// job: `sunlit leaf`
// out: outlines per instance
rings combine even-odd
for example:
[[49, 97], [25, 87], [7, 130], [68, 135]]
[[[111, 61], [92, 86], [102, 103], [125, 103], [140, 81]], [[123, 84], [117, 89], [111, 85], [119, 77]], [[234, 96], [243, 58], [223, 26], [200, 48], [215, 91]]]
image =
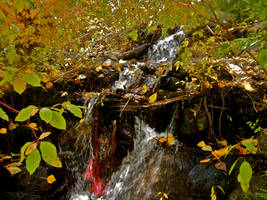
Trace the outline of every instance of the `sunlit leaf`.
[[212, 151], [212, 155], [216, 158], [218, 159], [225, 155], [228, 151], [229, 147], [228, 145], [227, 147], [221, 148], [222, 149]]
[[34, 73], [32, 74], [26, 74], [23, 76], [25, 81], [28, 82], [26, 83], [35, 87], [39, 87], [41, 86], [40, 81], [41, 83], [41, 79], [38, 74]]
[[16, 129], [19, 125], [19, 123], [13, 123], [11, 120], [8, 126], [8, 129], [11, 130], [12, 130]]
[[171, 132], [168, 136], [167, 141], [168, 146], [171, 146], [175, 144], [175, 138]]
[[22, 94], [26, 88], [26, 82], [23, 78], [19, 78], [14, 81], [10, 83], [12, 84], [14, 89], [17, 93]]
[[245, 161], [243, 161], [239, 169], [238, 181], [240, 182], [241, 187], [243, 191], [243, 192], [247, 192], [249, 188], [249, 183], [252, 177], [252, 169], [249, 163]]
[[15, 121], [23, 121], [27, 120], [31, 117], [31, 113], [36, 109], [36, 106], [31, 105], [21, 110], [18, 114], [15, 119]]
[[198, 147], [202, 147], [207, 146], [204, 141], [200, 141], [197, 145]]
[[29, 127], [35, 130], [38, 130], [37, 125], [36, 123], [32, 123], [28, 124], [28, 126]]
[[232, 172], [235, 166], [240, 158], [236, 159], [236, 160], [232, 165], [230, 168], [229, 173], [228, 172], [229, 176]]
[[41, 119], [47, 123], [49, 123], [52, 119], [52, 114], [53, 116], [52, 110], [49, 109], [49, 108], [43, 107], [45, 108], [40, 109], [39, 115]]
[[203, 151], [212, 151], [212, 147], [209, 145], [207, 145], [201, 148]]
[[102, 66], [98, 66], [98, 68], [97, 66], [95, 70], [98, 72], [101, 72], [99, 71], [103, 70]]
[[49, 175], [47, 178], [47, 182], [50, 184], [54, 183], [56, 180], [54, 176], [55, 175]]
[[201, 163], [206, 163], [210, 162], [211, 159], [209, 157], [208, 159], [204, 159], [199, 162]]
[[7, 134], [7, 129], [5, 128], [0, 128], [0, 134]]
[[157, 93], [155, 93], [149, 97], [149, 103], [154, 103], [157, 99]]
[[2, 108], [0, 108], [0, 118], [4, 120], [9, 121], [9, 117], [8, 116]]
[[65, 131], [66, 127], [66, 123], [65, 119], [62, 115], [62, 114], [56, 111], [52, 111], [52, 118], [49, 123], [54, 127], [60, 129], [64, 129]]
[[49, 136], [51, 133], [52, 132], [43, 132], [39, 137], [40, 140], [45, 138]]
[[20, 162], [21, 162], [26, 158], [25, 155], [25, 151], [28, 146], [32, 144], [32, 142], [27, 142], [21, 147], [20, 152]]
[[47, 82], [45, 86], [46, 86], [47, 90], [48, 89], [53, 87], [53, 83], [51, 82]]
[[26, 168], [27, 170], [30, 174], [31, 175], [33, 174], [40, 164], [41, 158], [39, 150], [36, 148], [27, 156], [26, 161]]
[[128, 34], [132, 39], [134, 41], [136, 41], [138, 38], [138, 30], [134, 30]]
[[26, 155], [30, 154], [33, 150], [37, 148], [38, 144], [37, 142], [34, 142], [32, 143], [28, 146], [27, 147], [25, 152], [25, 156]]
[[71, 112], [74, 116], [81, 118], [82, 118], [82, 113], [81, 109], [77, 106], [72, 104], [66, 104], [67, 110]]
[[256, 91], [255, 90], [255, 89], [251, 87], [253, 86], [249, 85], [251, 84], [247, 82], [243, 82], [242, 85], [244, 88], [245, 89], [250, 92]]
[[56, 148], [52, 143], [43, 141], [40, 144], [40, 148], [43, 160], [50, 165], [56, 167], [61, 168], [62, 166], [62, 164], [57, 155], [57, 151]]
[[12, 176], [15, 174], [16, 174], [22, 171], [19, 167], [12, 166], [8, 166], [6, 167]]

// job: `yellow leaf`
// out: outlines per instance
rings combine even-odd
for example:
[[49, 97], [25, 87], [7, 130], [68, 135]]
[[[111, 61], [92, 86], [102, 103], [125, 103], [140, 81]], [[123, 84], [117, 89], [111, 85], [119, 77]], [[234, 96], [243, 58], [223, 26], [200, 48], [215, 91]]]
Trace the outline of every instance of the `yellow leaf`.
[[160, 67], [157, 72], [157, 75], [160, 76], [163, 74], [164, 70], [164, 68], [162, 67]]
[[168, 195], [165, 193], [164, 192], [164, 196], [167, 200], [168, 199]]
[[101, 67], [103, 66], [98, 66], [100, 67], [96, 67], [96, 71], [99, 72], [104, 69]]
[[51, 82], [47, 82], [46, 85], [47, 90], [48, 89], [53, 87], [53, 83]]
[[38, 113], [39, 109], [40, 108], [37, 108], [31, 112], [31, 116], [34, 116]]
[[12, 84], [14, 89], [17, 93], [22, 94], [26, 88], [26, 82], [23, 78], [19, 78], [14, 81], [10, 83]]
[[25, 154], [26, 155], [30, 154], [37, 146], [39, 144], [37, 142], [33, 142], [33, 143], [29, 145], [26, 149]]
[[218, 141], [218, 145], [219, 144], [223, 146], [227, 146], [228, 144], [226, 140], [221, 140], [223, 141]]
[[61, 95], [61, 97], [67, 96], [68, 94], [68, 92], [63, 92]]
[[207, 145], [201, 148], [203, 151], [212, 151], [212, 147], [209, 145]]
[[86, 120], [83, 118], [78, 122], [82, 123]]
[[250, 92], [255, 91], [254, 87], [253, 89], [251, 85], [251, 84], [247, 82], [243, 82], [242, 85], [244, 88], [245, 89]]
[[5, 167], [7, 168], [11, 175], [17, 174], [18, 173], [22, 171], [19, 167], [16, 167], [9, 166]]
[[50, 77], [48, 75], [44, 74], [42, 76], [42, 80], [45, 84], [46, 83], [50, 81]]
[[0, 134], [7, 134], [7, 129], [5, 128], [1, 128], [0, 130]]
[[209, 157], [208, 159], [204, 159], [199, 162], [201, 163], [208, 163], [211, 159]]
[[175, 144], [175, 138], [171, 132], [168, 136], [167, 142], [169, 147], [170, 146], [171, 146]]
[[50, 184], [54, 183], [56, 180], [54, 176], [55, 175], [51, 175], [47, 177], [47, 182]]
[[35, 130], [37, 130], [37, 124], [35, 123], [31, 123], [27, 125], [29, 126], [29, 127]]
[[203, 141], [199, 142], [197, 145], [198, 147], [202, 147], [206, 146], [205, 142]]
[[146, 84], [144, 84], [142, 88], [142, 94], [145, 94], [148, 90], [148, 88]]
[[11, 130], [12, 130], [18, 127], [20, 125], [17, 123], [10, 122], [8, 126], [8, 129]]
[[163, 143], [167, 141], [167, 138], [165, 137], [161, 137], [163, 138], [159, 138], [158, 142], [159, 140], [159, 143]]
[[157, 93], [155, 93], [149, 97], [149, 103], [154, 103], [157, 99]]
[[39, 137], [39, 139], [43, 139], [47, 137], [52, 133], [50, 132], [43, 132]]
[[212, 155], [216, 158], [218, 159], [223, 156], [228, 152], [229, 146], [222, 148], [218, 150], [212, 151]]

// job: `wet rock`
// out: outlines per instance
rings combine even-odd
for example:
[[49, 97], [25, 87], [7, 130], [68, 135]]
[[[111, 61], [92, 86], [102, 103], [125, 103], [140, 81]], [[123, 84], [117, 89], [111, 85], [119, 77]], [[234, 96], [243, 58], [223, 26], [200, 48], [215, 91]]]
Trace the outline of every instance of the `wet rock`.
[[183, 89], [184, 87], [184, 81], [181, 80], [181, 79], [174, 77], [166, 77], [161, 80], [161, 89], [168, 91], [177, 91], [179, 89]]
[[[264, 175], [259, 175], [261, 176], [256, 176], [252, 177], [252, 178], [250, 182], [250, 187], [249, 189], [254, 196], [257, 192], [260, 193], [264, 193], [260, 190], [262, 189], [266, 189], [267, 187], [267, 177]], [[235, 200], [248, 199], [248, 195], [242, 191], [241, 187], [239, 186], [235, 189], [234, 189], [232, 193], [228, 196], [227, 200]], [[265, 198], [259, 198], [261, 197], [257, 196], [258, 199], [262, 200]]]
[[189, 176], [191, 183], [190, 194], [192, 194], [192, 196], [198, 196], [209, 197], [210, 191], [212, 186], [216, 186], [218, 185], [225, 189], [226, 189], [228, 176], [221, 170], [216, 169], [214, 165], [215, 164], [202, 164], [202, 163], [197, 165], [189, 172]]

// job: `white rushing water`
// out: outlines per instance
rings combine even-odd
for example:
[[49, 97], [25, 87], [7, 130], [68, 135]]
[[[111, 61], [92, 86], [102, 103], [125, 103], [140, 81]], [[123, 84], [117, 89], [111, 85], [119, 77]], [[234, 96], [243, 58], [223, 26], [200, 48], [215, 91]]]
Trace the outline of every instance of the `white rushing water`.
[[[161, 165], [166, 153], [164, 149], [157, 145], [157, 138], [173, 133], [175, 124], [175, 117], [178, 111], [177, 107], [173, 113], [168, 127], [164, 133], [158, 133], [141, 120], [136, 117], [135, 130], [136, 137], [134, 141], [134, 149], [124, 158], [119, 170], [112, 174], [111, 184], [107, 190], [105, 195], [98, 198], [86, 190], [86, 186], [85, 175], [86, 167], [81, 167], [84, 169], [83, 173], [77, 172], [75, 170], [74, 176], [79, 176], [74, 188], [71, 193], [71, 200], [129, 200], [136, 199], [141, 200], [151, 199], [151, 196], [157, 195], [155, 188], [160, 179], [159, 174], [163, 176], [167, 173], [168, 169], [163, 169]], [[177, 55], [177, 47], [184, 38], [185, 36], [181, 29], [174, 34], [161, 40], [150, 49], [148, 56], [151, 62], [160, 63], [173, 61]], [[115, 91], [118, 89], [127, 89], [142, 78], [143, 71], [138, 68], [143, 64], [138, 62], [135, 64], [124, 63], [127, 65], [122, 70], [117, 81], [113, 85], [111, 90]], [[80, 133], [77, 142], [83, 142], [87, 139], [87, 144], [82, 152], [84, 153], [80, 162], [85, 162], [84, 165], [86, 165], [86, 159], [92, 156], [93, 148], [88, 144], [92, 143], [88, 133]], [[90, 124], [92, 121], [92, 111], [96, 100], [91, 100], [88, 105], [88, 111], [86, 119]], [[147, 85], [152, 87], [156, 79], [148, 75], [143, 82]], [[177, 151], [179, 146], [176, 141], [176, 149]], [[84, 151], [92, 152], [88, 155]], [[89, 138], [85, 138], [84, 134]]]
[[156, 44], [154, 44], [150, 50], [149, 49], [148, 55], [150, 62], [159, 63], [170, 62], [174, 60], [176, 58], [178, 51], [177, 49], [182, 40], [186, 37], [185, 36], [184, 32], [181, 29], [176, 32], [176, 33], [169, 36], [161, 40]]

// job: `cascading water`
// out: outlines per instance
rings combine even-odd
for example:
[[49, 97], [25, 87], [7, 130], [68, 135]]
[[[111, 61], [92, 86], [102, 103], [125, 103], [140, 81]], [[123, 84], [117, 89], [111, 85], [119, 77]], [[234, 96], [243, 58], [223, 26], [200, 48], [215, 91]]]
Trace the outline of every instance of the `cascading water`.
[[[128, 154], [124, 159], [122, 164], [119, 170], [112, 175], [112, 184], [106, 194], [102, 199], [109, 200], [114, 200], [121, 199], [126, 200], [137, 199], [141, 199], [145, 200], [157, 195], [157, 190], [163, 191], [167, 189], [164, 185], [158, 186], [161, 176], [166, 176], [168, 169], [162, 167], [162, 161], [166, 155], [165, 149], [157, 145], [157, 138], [163, 137], [167, 135], [167, 131], [173, 129], [175, 119], [178, 109], [175, 109], [170, 123], [172, 127], [169, 126], [165, 132], [160, 134], [146, 124], [138, 118], [136, 118], [135, 129], [136, 134], [136, 138], [134, 142], [134, 147], [133, 151]], [[179, 145], [176, 141], [176, 150], [178, 149]]]
[[148, 53], [148, 57], [152, 63], [160, 63], [169, 62], [173, 61], [176, 57], [178, 52], [177, 53], [177, 48], [181, 42], [185, 37], [185, 35], [184, 33], [180, 28], [176, 33], [159, 41], [158, 43], [153, 45], [151, 49], [149, 49]]
[[88, 196], [91, 195], [87, 188], [88, 184], [86, 180], [87, 165], [93, 157], [92, 136], [92, 130], [91, 128], [93, 123], [93, 119], [92, 115], [94, 106], [97, 100], [97, 97], [93, 97], [93, 98], [89, 100], [86, 113], [85, 120], [83, 123], [77, 125], [73, 130], [79, 130], [79, 133], [75, 134], [74, 152], [75, 153], [71, 152], [70, 159], [65, 163], [67, 169], [71, 172], [71, 176], [75, 178], [75, 183], [71, 189], [70, 187], [69, 195], [70, 200], [79, 200], [88, 199]]
[[[174, 112], [168, 127], [165, 133], [160, 134], [140, 120], [136, 117], [135, 130], [136, 137], [134, 141], [134, 148], [124, 159], [119, 169], [112, 176], [110, 185], [104, 192], [99, 177], [93, 177], [93, 158], [91, 140], [91, 134], [90, 130], [87, 133], [84, 132], [80, 133], [77, 139], [77, 143], [86, 142], [85, 148], [80, 150], [80, 154], [78, 159], [82, 166], [66, 166], [72, 170], [75, 177], [78, 177], [75, 186], [71, 191], [70, 200], [87, 200], [91, 199], [108, 200], [115, 200], [150, 199], [157, 196], [157, 192], [168, 190], [169, 185], [164, 183], [159, 184], [162, 176], [168, 176], [172, 173], [168, 173], [168, 154], [164, 148], [157, 144], [157, 137], [165, 136], [173, 131], [174, 124], [178, 109], [177, 107]], [[177, 47], [184, 38], [184, 32], [180, 30], [174, 34], [166, 38], [161, 40], [156, 44], [152, 48], [148, 54], [150, 61], [156, 63], [169, 62], [174, 60], [177, 54]], [[130, 87], [142, 77], [142, 72], [139, 68], [142, 63], [130, 64], [132, 65], [127, 64], [123, 69], [119, 76], [119, 80], [113, 84], [112, 89], [114, 92], [118, 89], [127, 89]], [[89, 102], [86, 120], [88, 124], [92, 123], [92, 112], [96, 99]], [[149, 76], [142, 82], [151, 87], [155, 84], [156, 79]], [[90, 187], [101, 192], [97, 192], [88, 190], [88, 179], [93, 179], [92, 185]], [[178, 144], [172, 146], [172, 148], [176, 147], [176, 153], [179, 146]], [[91, 129], [89, 125], [87, 129]]]

